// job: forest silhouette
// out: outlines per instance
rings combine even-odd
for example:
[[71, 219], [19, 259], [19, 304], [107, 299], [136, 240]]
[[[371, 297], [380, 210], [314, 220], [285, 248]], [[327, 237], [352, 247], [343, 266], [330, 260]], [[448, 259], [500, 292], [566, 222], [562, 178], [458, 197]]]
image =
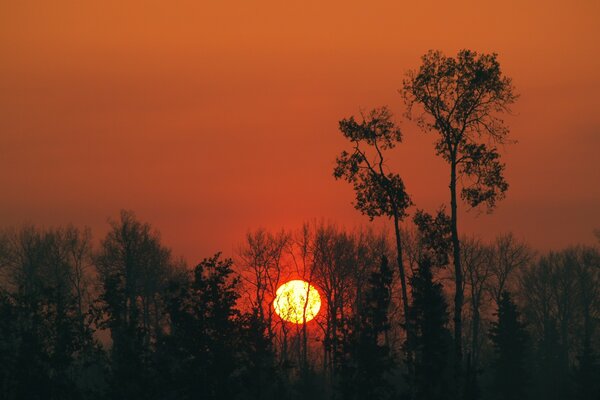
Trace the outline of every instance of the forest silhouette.
[[[500, 149], [513, 143], [505, 120], [518, 96], [510, 78], [504, 75], [496, 55], [464, 50], [452, 57], [435, 50], [424, 55], [418, 68], [406, 73], [399, 92], [407, 110], [404, 117], [435, 139], [432, 151], [447, 163], [449, 197], [435, 210], [420, 210], [398, 172], [388, 167], [405, 135], [385, 105], [338, 121], [347, 146], [336, 157], [332, 176], [353, 186], [355, 210], [371, 219], [389, 220], [389, 229], [375, 230], [371, 225], [349, 229], [331, 222], [310, 222], [297, 229], [252, 229], [231, 258], [217, 252], [191, 267], [162, 242], [160, 233], [127, 209], [110, 220], [107, 235], [94, 240], [90, 229], [71, 226], [2, 228], [0, 238], [0, 398], [5, 399], [457, 399], [561, 399], [600, 399], [599, 331], [600, 305], [600, 230], [596, 246], [580, 245], [539, 253], [511, 233], [499, 233], [490, 241], [459, 231], [459, 207], [494, 212], [508, 191]], [[301, 279], [318, 290], [323, 305], [313, 320], [297, 324], [283, 321], [272, 306], [278, 287], [291, 279]]]

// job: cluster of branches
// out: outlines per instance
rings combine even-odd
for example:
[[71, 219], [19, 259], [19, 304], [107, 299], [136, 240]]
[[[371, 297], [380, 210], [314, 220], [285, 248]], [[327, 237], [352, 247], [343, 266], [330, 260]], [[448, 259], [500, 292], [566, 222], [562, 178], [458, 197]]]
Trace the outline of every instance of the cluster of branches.
[[[299, 393], [307, 396], [318, 385], [322, 396], [328, 397], [334, 393], [342, 364], [349, 350], [348, 345], [353, 340], [359, 340], [356, 326], [371, 326], [370, 344], [378, 347], [380, 336], [385, 333], [386, 347], [394, 339], [387, 318], [395, 313], [396, 299], [391, 298], [392, 273], [389, 269], [387, 260], [392, 254], [385, 235], [369, 229], [361, 229], [351, 232], [347, 232], [332, 224], [305, 224], [300, 230], [293, 232], [282, 231], [276, 234], [261, 229], [248, 233], [246, 241], [239, 249], [237, 267], [242, 278], [242, 302], [263, 311], [262, 315], [272, 337], [278, 358], [278, 366], [288, 383], [297, 379]], [[279, 285], [291, 279], [301, 279], [318, 288], [322, 302], [321, 311], [310, 324], [289, 324], [274, 315], [272, 303]], [[379, 313], [379, 317], [363, 315], [362, 310]], [[316, 369], [319, 371], [319, 383], [314, 382]], [[379, 374], [374, 368], [368, 368], [374, 376]], [[401, 344], [400, 338], [396, 338], [397, 345]], [[381, 304], [374, 308], [374, 303]]]

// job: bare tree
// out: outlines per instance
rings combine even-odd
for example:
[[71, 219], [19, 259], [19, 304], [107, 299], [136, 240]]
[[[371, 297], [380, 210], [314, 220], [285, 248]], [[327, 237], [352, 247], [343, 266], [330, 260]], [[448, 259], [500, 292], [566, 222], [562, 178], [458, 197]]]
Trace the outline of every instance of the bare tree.
[[263, 229], [259, 229], [253, 232], [247, 232], [246, 241], [238, 250], [238, 262], [236, 263], [243, 281], [243, 285], [247, 287], [249, 301], [252, 308], [256, 309], [260, 318], [266, 322], [271, 336], [273, 335], [273, 309], [271, 302], [281, 281], [282, 275], [282, 260], [288, 248], [290, 240], [290, 235], [283, 231], [274, 234]]
[[581, 343], [583, 348], [592, 346], [592, 339], [596, 330], [597, 323], [600, 319], [600, 252], [597, 248], [591, 247], [576, 247], [567, 250], [567, 254], [568, 262], [572, 265], [576, 275], [576, 289], [581, 317], [582, 336]]
[[306, 313], [310, 298], [310, 292], [314, 277], [315, 264], [314, 260], [315, 254], [314, 236], [311, 232], [309, 224], [305, 223], [297, 234], [295, 239], [296, 251], [291, 251], [290, 253], [295, 267], [296, 273], [304, 282], [307, 282], [306, 291], [303, 296], [304, 300], [302, 311], [302, 323], [295, 326], [301, 332], [297, 332], [301, 338], [301, 352], [300, 356], [301, 362], [301, 371], [304, 376], [308, 370], [308, 344], [307, 317]]
[[481, 345], [480, 335], [481, 321], [481, 309], [485, 300], [488, 281], [492, 277], [491, 264], [491, 258], [492, 252], [489, 246], [485, 245], [478, 239], [474, 237], [468, 238], [464, 237], [461, 239], [462, 247], [461, 257], [467, 292], [468, 294], [467, 301], [470, 305], [471, 320], [470, 347], [468, 362], [471, 371], [476, 371], [479, 363], [479, 352]]
[[498, 236], [493, 244], [492, 253], [490, 263], [492, 279], [489, 281], [488, 288], [494, 300], [497, 308], [502, 294], [505, 290], [510, 289], [513, 279], [517, 277], [516, 273], [530, 263], [534, 257], [534, 253], [526, 243], [518, 241], [511, 232], [507, 234]]
[[355, 304], [350, 303], [350, 292], [355, 292], [356, 280], [360, 268], [357, 264], [357, 250], [354, 238], [332, 225], [320, 225], [315, 232], [315, 282], [319, 287], [325, 299], [326, 308], [326, 318], [324, 329], [323, 349], [324, 353], [324, 366], [331, 379], [335, 376], [340, 343], [344, 341], [344, 333], [343, 326], [348, 313], [348, 307], [354, 308]]

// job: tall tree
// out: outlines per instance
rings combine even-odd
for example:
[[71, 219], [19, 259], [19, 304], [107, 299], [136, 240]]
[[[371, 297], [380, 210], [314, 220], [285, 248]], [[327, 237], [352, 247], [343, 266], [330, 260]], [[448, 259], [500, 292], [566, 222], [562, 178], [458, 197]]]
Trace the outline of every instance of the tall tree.
[[334, 178], [343, 179], [352, 184], [356, 195], [355, 208], [371, 219], [382, 216], [392, 218], [396, 241], [397, 261], [400, 280], [407, 338], [407, 345], [410, 362], [412, 335], [410, 325], [407, 319], [409, 305], [408, 300], [407, 287], [403, 257], [403, 252], [400, 222], [406, 215], [406, 209], [413, 204], [405, 189], [404, 183], [399, 174], [388, 172], [384, 152], [395, 147], [402, 139], [401, 131], [392, 120], [392, 114], [385, 106], [371, 111], [366, 115], [362, 115], [362, 121], [358, 122], [352, 117], [339, 121], [339, 128], [342, 133], [352, 144], [353, 148], [351, 152], [343, 151], [336, 161], [337, 165], [334, 170]]
[[461, 50], [456, 57], [448, 57], [439, 51], [430, 51], [422, 57], [422, 64], [418, 70], [409, 71], [403, 83], [402, 93], [407, 107], [407, 117], [415, 120], [424, 132], [435, 131], [439, 136], [435, 143], [435, 152], [450, 165], [450, 198], [453, 256], [455, 275], [454, 326], [455, 356], [459, 387], [462, 365], [462, 328], [463, 284], [458, 227], [457, 202], [457, 184], [463, 183], [461, 196], [472, 208], [484, 203], [490, 211], [504, 195], [508, 187], [503, 174], [505, 165], [500, 162], [500, 156], [495, 145], [507, 143], [508, 127], [498, 115], [507, 112], [516, 99], [511, 79], [503, 75], [496, 54], [480, 54], [467, 50]]
[[516, 306], [508, 292], [504, 292], [501, 297], [500, 303], [497, 314], [498, 320], [491, 325], [490, 337], [493, 343], [495, 352], [495, 359], [493, 363], [495, 392], [499, 400], [521, 400], [525, 398], [528, 378], [526, 362], [527, 351], [529, 347], [529, 337]]

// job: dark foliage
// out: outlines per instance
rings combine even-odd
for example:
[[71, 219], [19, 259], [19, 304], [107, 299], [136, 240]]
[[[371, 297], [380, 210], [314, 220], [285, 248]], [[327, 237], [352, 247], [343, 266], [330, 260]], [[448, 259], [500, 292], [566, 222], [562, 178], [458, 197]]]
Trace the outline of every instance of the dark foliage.
[[392, 272], [389, 267], [387, 258], [383, 257], [378, 271], [372, 273], [370, 279], [361, 313], [356, 320], [350, 322], [348, 338], [342, 349], [340, 390], [344, 399], [386, 399], [391, 398], [393, 389], [389, 379], [389, 375], [395, 363], [390, 347], [385, 341], [384, 335], [390, 328], [390, 323], [388, 319], [388, 310], [391, 299]]
[[[400, 131], [392, 121], [392, 113], [385, 107], [372, 110], [361, 122], [357, 122], [353, 117], [341, 120], [338, 124], [343, 135], [354, 145], [351, 153], [343, 151], [336, 161], [334, 175], [335, 179], [344, 179], [353, 185], [356, 197], [355, 206], [357, 210], [371, 218], [382, 216], [392, 217], [396, 216], [401, 219], [405, 216], [405, 210], [412, 204], [410, 198], [406, 192], [403, 181], [398, 174], [387, 172], [383, 151], [393, 148], [401, 141], [402, 136]], [[369, 157], [369, 151], [374, 151], [373, 157]]]
[[170, 333], [163, 338], [158, 350], [163, 378], [167, 378], [165, 398], [190, 399], [196, 398], [209, 399], [229, 399], [236, 398], [267, 399], [274, 398], [277, 381], [277, 374], [274, 367], [274, 354], [264, 321], [259, 318], [257, 312], [242, 315], [237, 308], [239, 278], [234, 275], [231, 259], [222, 260], [219, 253], [197, 265], [189, 279], [171, 282], [167, 296], [167, 307], [170, 323]]
[[418, 209], [413, 218], [413, 221], [419, 231], [420, 239], [420, 244], [425, 253], [424, 256], [428, 258], [433, 266], [441, 267], [449, 264], [450, 260], [449, 258], [451, 250], [451, 222], [443, 207], [434, 216]]
[[447, 328], [448, 318], [447, 307], [441, 284], [433, 281], [433, 275], [431, 263], [425, 256], [419, 263], [417, 272], [410, 280], [413, 300], [410, 309], [409, 317], [415, 329], [415, 348], [414, 375], [412, 383], [409, 375], [409, 384], [414, 386], [413, 390], [415, 398], [421, 400], [434, 400], [448, 398], [452, 388], [450, 381], [449, 357], [452, 340], [450, 332]]
[[530, 342], [529, 336], [520, 318], [520, 314], [509, 293], [505, 291], [502, 295], [497, 314], [498, 320], [491, 325], [490, 337], [494, 346], [495, 356], [492, 367], [494, 376], [493, 381], [496, 397], [503, 400], [512, 400], [525, 399], [527, 395], [527, 384], [529, 380], [529, 375], [526, 364]]

